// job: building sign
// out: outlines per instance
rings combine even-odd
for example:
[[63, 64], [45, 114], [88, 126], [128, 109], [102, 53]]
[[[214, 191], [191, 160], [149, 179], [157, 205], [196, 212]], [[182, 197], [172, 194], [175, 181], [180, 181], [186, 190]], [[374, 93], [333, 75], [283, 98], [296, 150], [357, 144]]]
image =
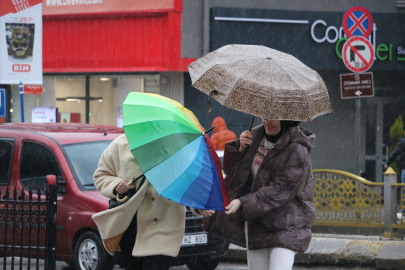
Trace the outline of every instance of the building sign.
[[25, 84], [43, 84], [42, 61], [42, 0], [0, 0], [0, 83], [5, 84], [17, 84], [21, 81]]
[[341, 98], [344, 99], [349, 98], [372, 97], [374, 96], [373, 79], [373, 73], [362, 73], [358, 74], [340, 74], [341, 94]]
[[6, 116], [6, 100], [5, 89], [0, 89], [0, 118], [5, 118]]
[[[342, 55], [342, 49], [348, 38], [343, 29], [342, 22], [343, 12], [294, 11], [278, 10], [262, 10], [214, 7], [212, 8], [210, 48], [213, 51], [227, 44], [249, 44], [266, 46], [293, 55], [309, 67], [318, 70], [346, 70]], [[403, 32], [403, 25], [405, 25], [405, 15], [398, 13], [372, 13], [373, 23], [364, 28], [369, 32], [372, 26], [371, 32], [367, 39], [373, 47], [375, 59], [369, 71], [389, 71], [405, 69], [405, 36]]]
[[144, 11], [153, 10], [157, 11], [162, 10], [169, 10], [174, 9], [174, 0], [150, 0], [146, 1], [112, 0], [42, 0], [43, 6], [43, 16], [51, 15], [74, 14], [104, 13], [119, 12]]
[[41, 95], [44, 91], [43, 87], [40, 85], [24, 85], [24, 94], [37, 95]]
[[365, 7], [359, 6], [354, 6], [345, 13], [343, 17], [343, 29], [347, 37], [360, 36], [367, 37], [371, 34], [373, 26], [373, 20], [371, 14]]
[[56, 121], [56, 108], [50, 107], [33, 107], [32, 110], [32, 123], [55, 123]]
[[343, 48], [343, 52], [342, 53], [344, 62], [347, 68], [352, 71], [358, 73], [366, 71], [370, 68], [373, 63], [374, 59], [374, 51], [372, 46], [368, 40], [363, 37], [354, 36], [347, 40]]

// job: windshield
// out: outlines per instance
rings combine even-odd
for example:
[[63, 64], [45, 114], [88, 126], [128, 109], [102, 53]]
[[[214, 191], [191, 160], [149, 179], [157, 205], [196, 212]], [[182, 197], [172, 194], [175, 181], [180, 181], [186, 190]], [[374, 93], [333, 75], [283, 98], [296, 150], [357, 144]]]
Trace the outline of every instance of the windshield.
[[85, 142], [81, 143], [69, 144], [63, 146], [72, 165], [75, 173], [77, 177], [76, 181], [83, 186], [94, 186], [93, 175], [98, 166], [98, 163], [103, 152], [107, 148], [111, 141], [98, 141], [96, 142]]

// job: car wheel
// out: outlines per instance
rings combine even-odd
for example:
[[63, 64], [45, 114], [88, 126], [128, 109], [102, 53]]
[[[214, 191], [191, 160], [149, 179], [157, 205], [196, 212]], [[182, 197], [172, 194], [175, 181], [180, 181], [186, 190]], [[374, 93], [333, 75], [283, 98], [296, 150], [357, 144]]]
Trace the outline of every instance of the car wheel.
[[219, 263], [221, 258], [217, 258], [213, 259], [196, 259], [189, 263], [187, 263], [187, 267], [191, 270], [212, 270], [216, 269]]
[[89, 231], [81, 235], [76, 244], [75, 249], [75, 264], [77, 270], [109, 270], [113, 268], [113, 260], [112, 256], [108, 254], [103, 245], [99, 236], [93, 232]]

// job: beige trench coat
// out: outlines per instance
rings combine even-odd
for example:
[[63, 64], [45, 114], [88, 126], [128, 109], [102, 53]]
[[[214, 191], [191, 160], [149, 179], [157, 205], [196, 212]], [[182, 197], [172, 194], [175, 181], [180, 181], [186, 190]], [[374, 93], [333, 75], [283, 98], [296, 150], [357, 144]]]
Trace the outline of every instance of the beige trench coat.
[[[157, 255], [177, 256], [183, 239], [185, 227], [185, 207], [175, 202], [160, 196], [149, 182], [147, 179], [135, 195], [121, 206], [98, 213], [92, 216], [97, 225], [106, 250], [111, 254], [120, 249], [119, 243], [125, 231], [128, 227], [137, 211], [137, 230], [136, 241], [132, 253], [134, 257]], [[140, 167], [130, 151], [126, 136], [122, 135], [113, 141], [103, 153], [99, 162], [98, 167], [93, 176], [95, 185], [101, 194], [109, 198], [114, 198], [115, 196], [113, 192], [116, 186], [123, 180], [128, 182], [142, 174]], [[136, 181], [138, 186], [140, 181]]]

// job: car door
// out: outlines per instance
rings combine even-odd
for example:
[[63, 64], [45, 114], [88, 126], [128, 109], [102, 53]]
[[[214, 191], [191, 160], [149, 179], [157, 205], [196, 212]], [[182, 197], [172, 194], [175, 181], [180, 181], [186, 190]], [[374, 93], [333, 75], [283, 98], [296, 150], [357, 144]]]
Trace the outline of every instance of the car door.
[[[15, 149], [16, 141], [13, 137], [5, 137], [4, 134], [0, 134], [0, 174], [1, 198], [5, 197], [7, 187], [8, 187], [11, 181], [12, 172], [13, 164], [13, 158]], [[5, 226], [0, 226], [0, 244], [3, 245], [5, 244]], [[4, 220], [3, 214], [0, 218]], [[0, 207], [4, 207], [2, 204]]]
[[[31, 189], [34, 194], [32, 196], [33, 201], [36, 201], [38, 197], [36, 193], [39, 190], [43, 194], [47, 186], [46, 175], [55, 175], [58, 181], [64, 181], [63, 173], [59, 162], [55, 155], [54, 151], [59, 149], [58, 145], [51, 139], [47, 137], [35, 134], [26, 133], [21, 136], [21, 149], [19, 155], [19, 184], [16, 189], [23, 190], [26, 201], [29, 197], [29, 190]], [[57, 253], [64, 252], [60, 249], [65, 249], [63, 240], [64, 226], [59, 224], [66, 224], [66, 205], [64, 202], [65, 195], [58, 195], [57, 208]], [[44, 230], [40, 230], [39, 235], [36, 229], [37, 228], [31, 229], [31, 238], [27, 237], [30, 231], [29, 227], [25, 226], [24, 237], [23, 241], [24, 245], [37, 245], [39, 239], [39, 246], [45, 246], [45, 242], [46, 238]], [[45, 196], [41, 194], [41, 200], [45, 200]], [[45, 220], [41, 220], [41, 224], [44, 224]], [[34, 222], [37, 223], [36, 219]]]

